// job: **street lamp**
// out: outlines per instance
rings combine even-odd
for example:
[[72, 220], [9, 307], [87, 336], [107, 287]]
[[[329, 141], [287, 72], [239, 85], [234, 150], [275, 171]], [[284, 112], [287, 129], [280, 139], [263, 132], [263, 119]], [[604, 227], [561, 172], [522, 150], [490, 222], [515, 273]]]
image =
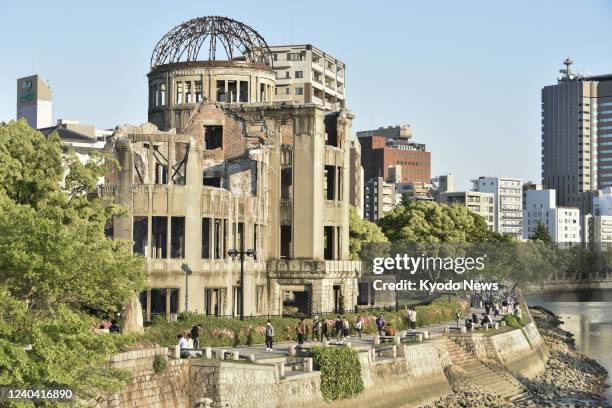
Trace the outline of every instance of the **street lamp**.
[[240, 251], [233, 249], [228, 251], [228, 255], [234, 259], [238, 256], [240, 256], [240, 306], [239, 310], [240, 316], [240, 320], [244, 320], [244, 264], [245, 256], [251, 256], [256, 260], [256, 251], [252, 249], [244, 251]]
[[185, 263], [184, 262], [181, 266], [181, 270], [186, 273], [185, 274], [185, 312], [188, 312], [188, 276], [192, 274], [192, 271], [189, 266]]

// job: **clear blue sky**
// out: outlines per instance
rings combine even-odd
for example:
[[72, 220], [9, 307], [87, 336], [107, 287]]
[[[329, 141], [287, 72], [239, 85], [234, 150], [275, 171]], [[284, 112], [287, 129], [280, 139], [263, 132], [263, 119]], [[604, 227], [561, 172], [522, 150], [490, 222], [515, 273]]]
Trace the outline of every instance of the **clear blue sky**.
[[482, 175], [498, 175], [540, 180], [540, 88], [555, 81], [563, 59], [569, 55], [575, 62], [575, 68], [598, 74], [612, 72], [612, 1], [520, 1], [506, 2], [478, 1], [286, 1], [158, 1], [34, 1], [0, 0], [0, 121], [15, 117], [16, 78], [35, 72], [48, 79], [54, 91], [54, 118], [68, 118], [106, 128], [125, 123], [138, 124], [146, 121], [147, 97], [146, 75], [152, 49], [165, 32], [181, 22], [194, 17], [214, 14], [228, 16], [250, 25], [262, 34], [269, 44], [290, 43], [311, 43], [347, 63], [347, 88], [348, 106], [356, 116], [353, 131], [401, 123], [411, 123], [416, 141], [425, 142], [432, 153], [432, 174], [453, 173], [461, 187], [467, 187], [469, 179]]

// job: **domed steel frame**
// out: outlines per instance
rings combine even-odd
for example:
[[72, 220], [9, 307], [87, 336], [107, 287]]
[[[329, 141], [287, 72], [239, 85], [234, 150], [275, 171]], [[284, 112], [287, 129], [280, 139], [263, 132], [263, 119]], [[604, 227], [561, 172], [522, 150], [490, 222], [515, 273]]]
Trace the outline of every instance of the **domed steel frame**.
[[206, 16], [187, 21], [173, 28], [158, 42], [152, 54], [151, 61], [151, 69], [163, 64], [182, 62], [201, 61], [206, 59], [198, 59], [201, 48], [208, 42], [208, 61], [216, 61], [217, 43], [221, 43], [228, 61], [242, 57], [248, 62], [264, 64], [272, 66], [272, 58], [270, 50], [263, 37], [250, 27], [240, 22], [226, 17], [216, 16]]

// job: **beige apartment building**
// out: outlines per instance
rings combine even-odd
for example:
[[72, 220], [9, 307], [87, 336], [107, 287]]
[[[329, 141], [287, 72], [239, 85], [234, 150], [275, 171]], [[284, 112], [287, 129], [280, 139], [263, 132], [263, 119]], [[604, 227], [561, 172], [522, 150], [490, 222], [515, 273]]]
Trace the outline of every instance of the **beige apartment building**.
[[483, 217], [486, 222], [488, 228], [491, 232], [495, 230], [495, 218], [496, 214], [495, 209], [495, 195], [491, 193], [472, 191], [447, 191], [439, 194], [439, 201], [442, 203], [466, 206], [468, 210]]
[[321, 50], [309, 44], [301, 45], [274, 46], [270, 48], [273, 60], [273, 67], [276, 79], [275, 96], [276, 101], [292, 101], [302, 104], [313, 103], [322, 107], [328, 111], [335, 111], [345, 108], [345, 64]]
[[[158, 313], [172, 318], [176, 313], [186, 310], [213, 315], [237, 315], [243, 306], [245, 315], [328, 312], [352, 308], [356, 306], [361, 263], [349, 261], [349, 205], [350, 129], [353, 116], [346, 110], [330, 112], [314, 104], [287, 104], [273, 100], [278, 79], [272, 66], [272, 56], [263, 39], [251, 28], [233, 20], [220, 17], [205, 17], [187, 21], [165, 35], [154, 50], [149, 75], [149, 125], [119, 128], [106, 149], [116, 155], [120, 165], [102, 190], [128, 209], [126, 215], [114, 220], [113, 237], [134, 241], [134, 252], [143, 254], [150, 288], [140, 296], [147, 319]], [[228, 50], [224, 61], [211, 51], [208, 41], [220, 36], [216, 41], [239, 45]], [[232, 249], [254, 251], [256, 256], [245, 256], [243, 282], [240, 273], [240, 261], [227, 254]], [[205, 39], [208, 58], [203, 58], [189, 48], [191, 44]], [[221, 24], [233, 30], [220, 35], [215, 28]], [[239, 50], [258, 50], [237, 56]]]

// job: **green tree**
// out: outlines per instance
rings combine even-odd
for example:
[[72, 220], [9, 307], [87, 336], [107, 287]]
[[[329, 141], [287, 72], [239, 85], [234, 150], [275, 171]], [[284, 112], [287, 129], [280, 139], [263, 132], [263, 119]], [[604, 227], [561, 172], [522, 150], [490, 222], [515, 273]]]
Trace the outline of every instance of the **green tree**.
[[384, 234], [379, 226], [372, 222], [361, 218], [358, 214], [356, 210], [352, 205], [349, 210], [349, 246], [350, 256], [352, 260], [359, 260], [362, 249], [362, 245], [365, 243], [379, 243], [388, 242], [387, 238]]
[[447, 242], [451, 243], [468, 242], [482, 242], [504, 240], [500, 235], [488, 230], [485, 220], [480, 216], [469, 211], [466, 206], [441, 204], [435, 202], [419, 200], [407, 200], [386, 215], [378, 223], [384, 233], [390, 241], [405, 241], [434, 243]]
[[98, 179], [107, 170], [99, 157], [83, 165], [73, 152], [63, 150], [58, 137], [54, 134], [47, 138], [21, 120], [0, 125], [0, 305], [0, 385], [70, 387], [86, 398], [102, 391], [114, 389], [126, 378], [124, 374], [105, 369], [103, 363], [121, 344], [134, 340], [127, 336], [100, 336], [92, 333], [97, 321], [92, 315], [107, 316], [116, 312], [145, 285], [142, 259], [131, 254], [129, 242], [115, 241], [105, 236], [105, 224], [122, 210], [92, 193]]
[[530, 240], [536, 241], [538, 240], [547, 243], [551, 243], [549, 232], [547, 228], [544, 224], [544, 223], [540, 221], [536, 229], [532, 235], [530, 236]]

